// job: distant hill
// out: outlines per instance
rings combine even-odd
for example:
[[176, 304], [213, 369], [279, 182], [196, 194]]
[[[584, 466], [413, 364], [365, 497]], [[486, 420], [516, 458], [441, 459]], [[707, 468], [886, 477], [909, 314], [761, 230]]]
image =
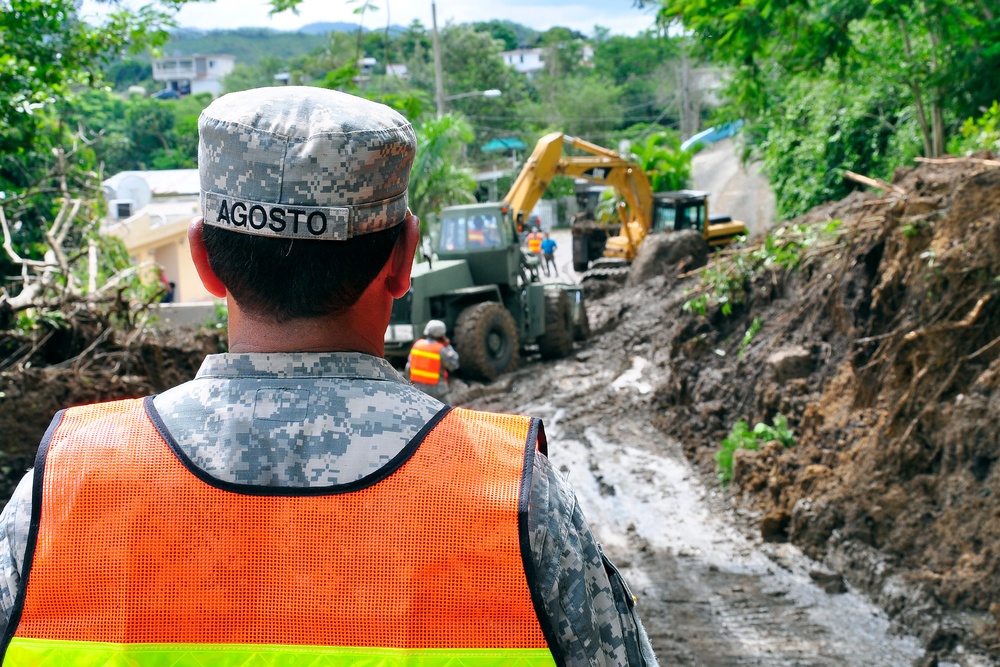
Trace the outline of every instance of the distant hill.
[[[207, 31], [190, 28], [178, 28], [171, 32], [170, 39], [162, 49], [163, 55], [178, 55], [224, 53], [236, 56], [237, 63], [254, 64], [264, 55], [273, 56], [284, 60], [307, 54], [326, 45], [328, 32], [356, 32], [359, 24], [346, 22], [316, 22], [305, 25], [296, 32], [259, 27]], [[405, 31], [404, 27], [393, 25], [389, 29], [391, 35], [395, 36]], [[381, 31], [385, 27], [373, 29]]]
[[185, 28], [172, 31], [169, 41], [161, 48], [164, 55], [184, 55], [198, 53], [204, 54], [221, 53], [235, 55], [237, 63], [255, 63], [264, 55], [287, 59], [305, 55], [326, 45], [327, 39], [325, 34], [279, 31], [268, 28], [245, 28], [205, 31]]
[[[330, 32], [356, 32], [359, 24], [346, 22], [315, 22], [302, 26], [298, 31], [302, 33], [324, 35]], [[367, 27], [363, 31], [368, 32]]]
[[[359, 24], [346, 22], [314, 22], [301, 27], [298, 32], [313, 34], [326, 34], [330, 32], [356, 32]], [[406, 27], [393, 24], [389, 28], [389, 32], [391, 36], [397, 36], [405, 31]], [[381, 32], [385, 30], [384, 26], [374, 25], [362, 28], [363, 32], [368, 32], [372, 31]]]

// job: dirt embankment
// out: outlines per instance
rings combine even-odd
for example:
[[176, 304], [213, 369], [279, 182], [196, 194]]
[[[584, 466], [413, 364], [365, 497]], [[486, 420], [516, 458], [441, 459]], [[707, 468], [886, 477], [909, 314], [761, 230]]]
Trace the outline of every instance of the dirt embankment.
[[[860, 194], [816, 209], [793, 224], [841, 220], [834, 242], [808, 253], [796, 270], [764, 270], [754, 279], [745, 299], [728, 317], [715, 305], [702, 317], [681, 311], [698, 279], [657, 278], [598, 300], [592, 321], [607, 334], [600, 344], [645, 352], [664, 373], [652, 403], [658, 428], [685, 443], [686, 453], [708, 470], [714, 469], [717, 446], [737, 420], [769, 423], [776, 414], [786, 415], [796, 434], [796, 446], [784, 450], [778, 444], [736, 454], [732, 489], [741, 502], [767, 514], [764, 524], [769, 539], [792, 541], [813, 556], [844, 571], [853, 582], [870, 591], [900, 622], [916, 624], [929, 650], [947, 652], [961, 642], [971, 642], [1000, 656], [1000, 373], [1000, 170], [972, 160], [900, 170], [887, 192]], [[760, 329], [747, 345], [742, 344], [755, 319]]]
[[26, 469], [32, 467], [37, 447], [53, 416], [61, 408], [88, 403], [149, 395], [193, 378], [206, 354], [222, 351], [224, 344], [223, 332], [201, 331], [146, 332], [139, 336], [108, 329], [95, 328], [91, 321], [72, 321], [68, 329], [49, 339], [31, 358], [31, 362], [0, 373], [0, 454], [3, 458], [0, 470], [0, 501], [5, 504]]

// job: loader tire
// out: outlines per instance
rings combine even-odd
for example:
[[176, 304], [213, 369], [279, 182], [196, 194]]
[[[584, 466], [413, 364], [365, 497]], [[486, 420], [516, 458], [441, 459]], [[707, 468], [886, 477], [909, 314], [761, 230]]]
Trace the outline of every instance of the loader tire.
[[566, 291], [558, 289], [545, 289], [545, 333], [538, 338], [539, 351], [543, 359], [555, 359], [562, 358], [570, 354], [573, 348], [573, 323], [572, 306]]
[[483, 302], [465, 308], [459, 315], [456, 321], [454, 346], [459, 355], [461, 373], [467, 377], [489, 381], [504, 373], [514, 369], [517, 365], [519, 344], [517, 325], [512, 316], [502, 304], [495, 302]]

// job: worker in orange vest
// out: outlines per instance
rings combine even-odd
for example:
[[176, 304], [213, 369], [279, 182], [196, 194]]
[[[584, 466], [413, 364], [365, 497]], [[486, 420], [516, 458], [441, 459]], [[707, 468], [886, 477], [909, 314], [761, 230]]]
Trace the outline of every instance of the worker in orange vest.
[[57, 413], [40, 446], [34, 470], [25, 476], [0, 516], [0, 664], [26, 665], [389, 664], [654, 665], [655, 660], [624, 583], [598, 547], [569, 485], [548, 460], [543, 427], [537, 419], [452, 408], [415, 388], [381, 356], [393, 300], [407, 294], [420, 225], [406, 205], [416, 141], [412, 125], [390, 108], [339, 91], [283, 86], [232, 93], [214, 100], [199, 117], [199, 165], [203, 216], [189, 226], [188, 245], [202, 283], [229, 308], [229, 352], [208, 356], [194, 379], [150, 397], [73, 407]]
[[405, 369], [411, 381], [421, 390], [447, 403], [449, 390], [448, 372], [459, 368], [459, 356], [452, 346], [447, 336], [445, 323], [439, 320], [430, 320], [425, 327], [423, 333], [423, 337], [413, 343]]
[[542, 250], [542, 246], [543, 236], [540, 231], [539, 227], [535, 226], [532, 231], [527, 237], [527, 244], [528, 250], [533, 256], [540, 257]]

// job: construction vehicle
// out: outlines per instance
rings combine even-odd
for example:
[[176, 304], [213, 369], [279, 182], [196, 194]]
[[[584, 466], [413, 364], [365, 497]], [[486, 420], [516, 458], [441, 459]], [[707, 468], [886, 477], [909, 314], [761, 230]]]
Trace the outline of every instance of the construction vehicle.
[[[748, 232], [745, 226], [741, 221], [733, 221], [729, 215], [709, 214], [708, 205], [709, 193], [695, 190], [679, 190], [652, 194], [652, 214], [651, 223], [647, 228], [642, 221], [645, 216], [641, 212], [636, 225], [645, 230], [639, 238], [643, 238], [650, 233], [677, 231], [692, 228], [702, 234], [706, 243], [713, 247], [726, 245]], [[631, 262], [628, 252], [623, 251], [622, 232], [615, 237], [608, 226], [589, 220], [574, 222], [573, 231], [573, 267], [578, 272], [588, 272], [588, 267], [593, 266], [589, 273], [584, 273], [584, 278], [611, 276], [627, 272], [627, 264]]]
[[[607, 225], [594, 224], [574, 225], [573, 257], [575, 271], [586, 271], [590, 261], [602, 257], [607, 259], [603, 264], [624, 267], [633, 262], [645, 236], [653, 232], [695, 229], [701, 232], [709, 246], [726, 245], [747, 231], [745, 225], [726, 216], [708, 217], [708, 194], [691, 191], [653, 193], [647, 176], [641, 166], [619, 153], [578, 138], [553, 132], [539, 140], [532, 154], [512, 186], [505, 201], [510, 204], [515, 221], [522, 224], [555, 175], [581, 178], [596, 184], [609, 186], [615, 190], [620, 199], [617, 209], [620, 225], [617, 234], [612, 235]], [[563, 156], [564, 146], [570, 146], [589, 154], [581, 156]]]
[[404, 360], [413, 342], [430, 319], [443, 320], [460, 360], [460, 372], [466, 376], [490, 380], [516, 367], [522, 346], [536, 343], [542, 358], [560, 358], [572, 353], [574, 340], [583, 340], [590, 334], [580, 286], [540, 282], [538, 258], [523, 253], [511, 205], [506, 203], [446, 207], [442, 211], [433, 248], [423, 254], [430, 259], [414, 264], [410, 290], [393, 304], [390, 322], [385, 334], [385, 354], [389, 359]]

